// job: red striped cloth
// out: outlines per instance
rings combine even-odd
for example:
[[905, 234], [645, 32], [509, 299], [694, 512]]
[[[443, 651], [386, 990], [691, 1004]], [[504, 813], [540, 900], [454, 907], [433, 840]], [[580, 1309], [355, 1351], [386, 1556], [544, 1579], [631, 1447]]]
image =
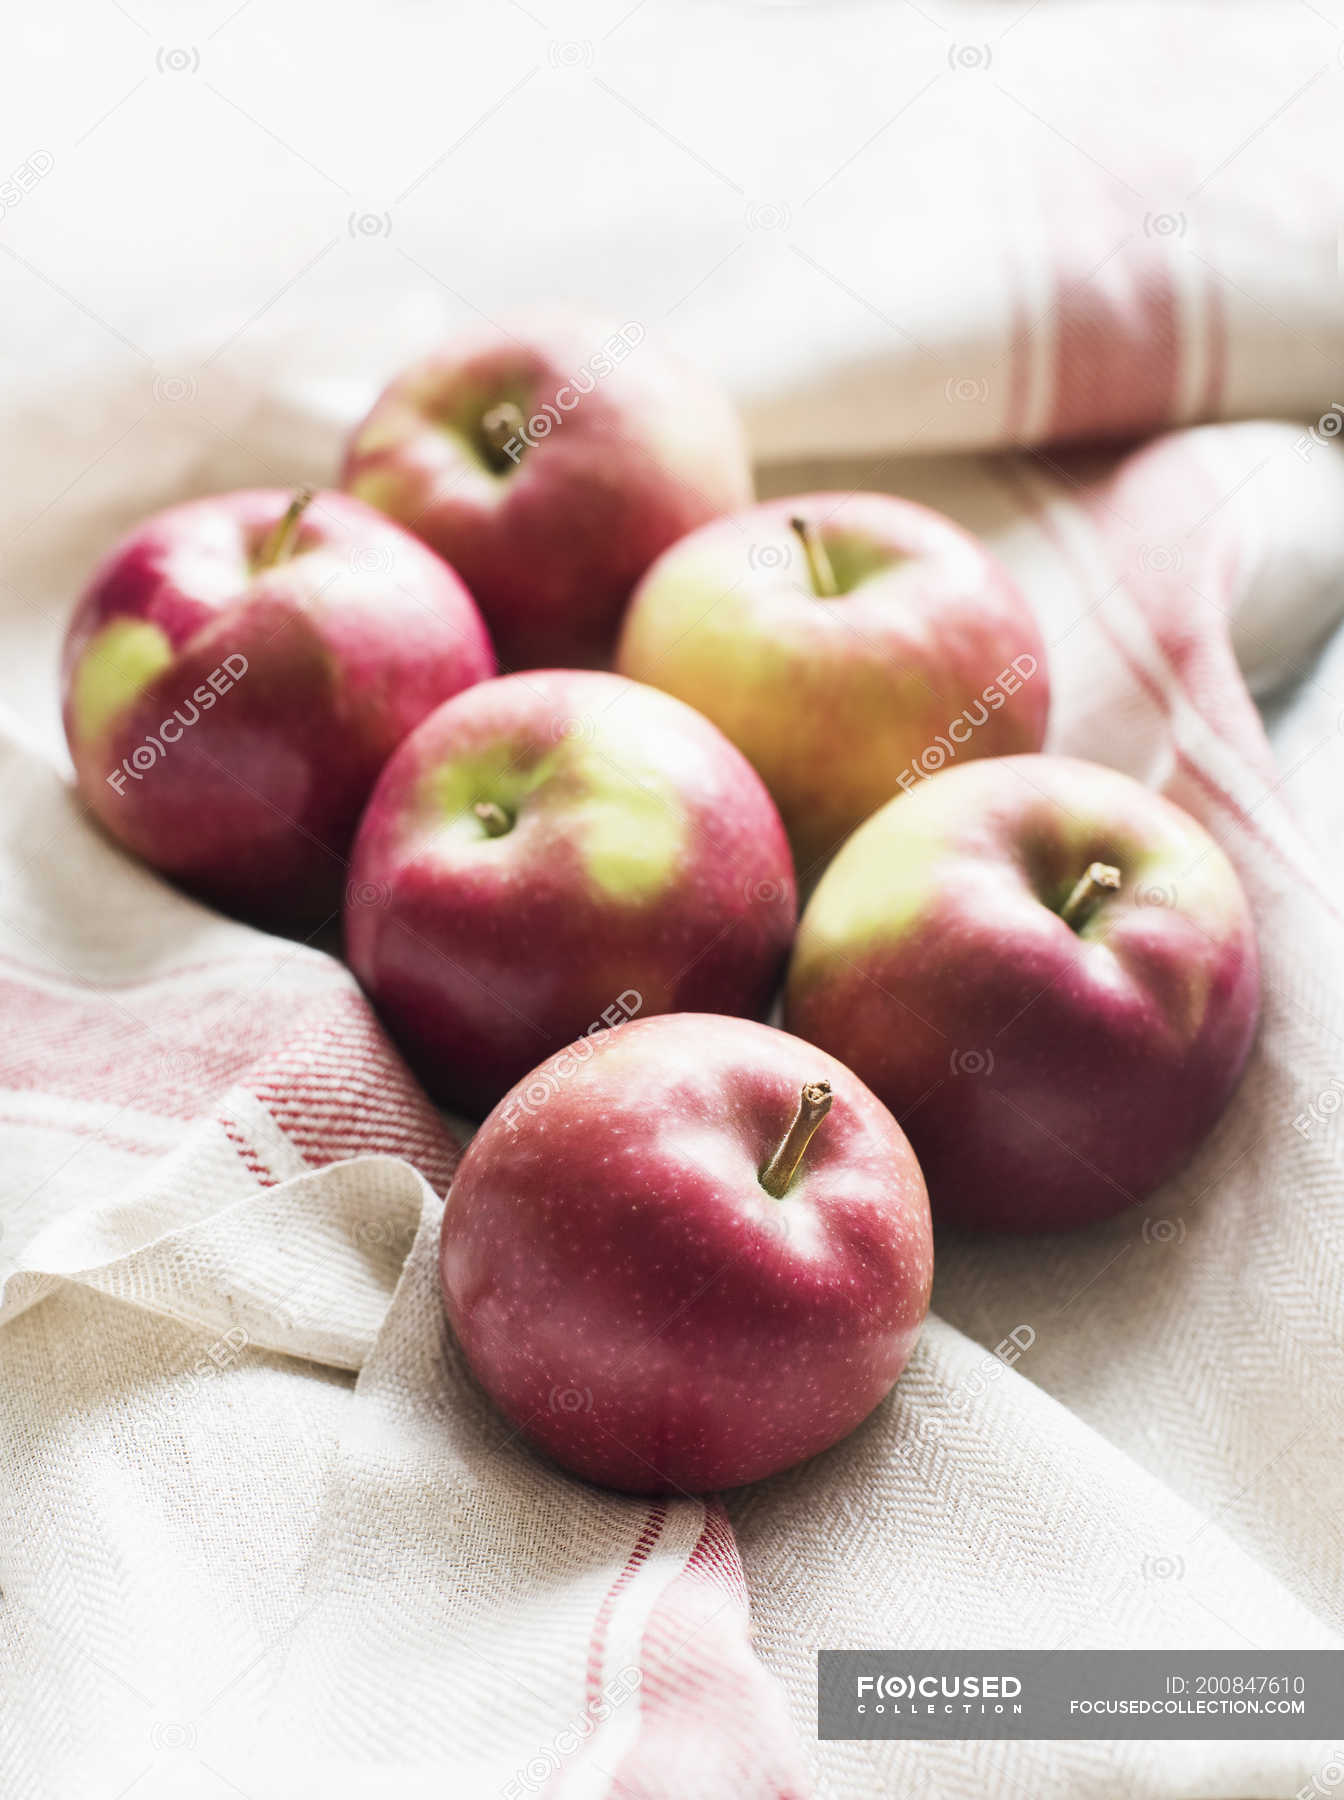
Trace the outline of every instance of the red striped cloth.
[[[3, 1122], [3, 1650], [11, 1693], [0, 1728], [6, 1794], [544, 1794], [548, 1800], [767, 1800], [890, 1793], [1183, 1796], [1295, 1792], [1325, 1765], [1326, 1747], [1271, 1745], [817, 1744], [814, 1655], [820, 1646], [1338, 1646], [1341, 1626], [1337, 1468], [1343, 1387], [1338, 870], [1344, 673], [1317, 652], [1344, 600], [1337, 154], [1326, 153], [1340, 77], [1331, 31], [1274, 25], [1274, 94], [1260, 94], [1222, 12], [1158, 28], [1151, 8], [1097, 36], [1097, 9], [1055, 9], [1051, 55], [970, 59], [930, 33], [933, 74], [907, 71], [946, 158], [975, 149], [961, 183], [934, 160], [915, 182], [893, 95], [863, 180], [849, 187], [837, 144], [783, 284], [772, 267], [685, 333], [743, 358], [759, 440], [772, 454], [883, 452], [854, 477], [931, 500], [986, 534], [1018, 572], [1043, 616], [1058, 696], [1051, 746], [1124, 767], [1198, 813], [1241, 869], [1263, 934], [1266, 1024], [1239, 1099], [1191, 1168], [1138, 1214], [1063, 1245], [951, 1245], [940, 1259], [935, 1315], [892, 1401], [831, 1456], [724, 1503], [644, 1503], [583, 1489], [536, 1462], [475, 1389], [444, 1324], [435, 1286], [434, 1231], [458, 1149], [333, 957], [227, 923], [180, 899], [101, 840], [41, 749], [7, 738], [0, 789], [0, 1118]], [[336, 439], [324, 388], [297, 409], [257, 399], [243, 372], [217, 392], [201, 366], [202, 412], [144, 414], [128, 386], [87, 391], [90, 414], [140, 435], [126, 468], [57, 478], [26, 458], [1, 506], [14, 582], [51, 600], [7, 615], [17, 669], [41, 681], [74, 568], [151, 496], [264, 477]], [[1252, 409], [1304, 413], [1296, 423], [1208, 425], [1127, 449], [1077, 446]], [[857, 13], [851, 38], [813, 38], [822, 86], [876, 52]], [[1303, 677], [1270, 746], [1250, 697]], [[1163, 87], [1136, 148], [1113, 127], [1143, 110], [1148, 77]], [[1024, 1324], [1033, 1348], [1009, 1371], [987, 1349]], [[43, 442], [46, 396], [15, 428]], [[840, 309], [799, 337], [817, 293]], [[912, 459], [931, 445], [986, 454]], [[273, 382], [291, 346], [261, 360]]]

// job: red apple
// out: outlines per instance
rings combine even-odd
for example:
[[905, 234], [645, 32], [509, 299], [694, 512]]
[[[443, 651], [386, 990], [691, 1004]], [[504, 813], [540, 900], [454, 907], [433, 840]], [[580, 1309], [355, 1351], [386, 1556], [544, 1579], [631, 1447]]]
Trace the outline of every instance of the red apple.
[[342, 485], [415, 531], [460, 572], [482, 609], [505, 668], [608, 663], [621, 614], [635, 583], [657, 555], [687, 531], [751, 499], [751, 478], [740, 425], [725, 399], [700, 376], [647, 344], [642, 327], [551, 309], [462, 337], [394, 379], [349, 442]]
[[888, 1392], [907, 1361], [928, 1307], [933, 1257], [927, 1195], [911, 1148], [887, 1111], [843, 1064], [794, 1038], [755, 1022], [685, 1013], [625, 1024], [566, 1049], [507, 1095], [474, 1137], [450, 1190], [441, 1236], [441, 1273], [449, 1318], [474, 1372], [513, 1425], [574, 1474], [631, 1492], [700, 1492], [752, 1482], [822, 1451], [857, 1426]]
[[1258, 957], [1248, 905], [1229, 861], [1203, 827], [1178, 807], [1117, 771], [1058, 756], [1022, 756], [975, 763], [941, 774], [883, 808], [849, 840], [820, 882], [802, 920], [788, 978], [789, 1028], [844, 1057], [901, 1120], [919, 1157], [939, 1221], [1018, 1232], [1060, 1229], [1099, 1220], [1141, 1200], [1184, 1163], [1223, 1111], [1244, 1067], [1259, 1015]]
[[1050, 705], [1044, 646], [1030, 609], [1002, 566], [950, 521], [920, 505], [879, 494], [817, 493], [764, 503], [704, 527], [666, 552], [642, 580], [626, 616], [616, 661], [622, 672], [676, 694], [711, 717], [758, 769], [781, 810], [803, 880], [877, 807], [949, 762], [1040, 749]]
[[319, 924], [339, 911], [352, 833], [375, 778], [392, 750], [439, 702], [494, 672], [492, 648], [472, 600], [453, 572], [408, 534], [360, 502], [335, 492], [294, 498], [279, 491], [244, 491], [191, 501], [153, 516], [124, 539], [99, 566], [75, 613], [66, 638], [63, 667], [65, 729], [82, 796], [109, 833], [149, 863], [207, 901], [262, 922], [295, 926]]
[[393, 756], [373, 794], [356, 842], [345, 926], [349, 962], [433, 1094], [479, 1117], [536, 1062], [610, 1017], [704, 1008], [758, 1015], [767, 1010], [791, 940], [797, 903], [787, 842], [775, 808], [752, 768], [713, 726], [679, 701], [612, 674], [545, 670], [484, 683], [437, 710]]

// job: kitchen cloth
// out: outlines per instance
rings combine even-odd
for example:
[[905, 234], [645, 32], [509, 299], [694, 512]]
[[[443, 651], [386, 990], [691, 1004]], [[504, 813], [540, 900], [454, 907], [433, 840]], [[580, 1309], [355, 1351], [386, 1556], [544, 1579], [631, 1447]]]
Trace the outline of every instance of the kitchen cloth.
[[[245, 6], [200, 26], [195, 49], [134, 8], [79, 6], [74, 24], [28, 22], [29, 53], [60, 76], [60, 108], [14, 94], [10, 163], [33, 166], [0, 220], [0, 271], [10, 300], [0, 521], [0, 993], [1, 1789], [18, 1798], [545, 1795], [548, 1800], [865, 1800], [878, 1794], [1240, 1800], [1344, 1783], [1340, 1746], [1314, 1743], [817, 1743], [814, 1662], [818, 1647], [1344, 1647], [1338, 1474], [1344, 1427], [1344, 916], [1339, 898], [1344, 817], [1344, 316], [1339, 275], [1341, 24], [1325, 6], [635, 7], [389, 7], [361, 22]], [[461, 1134], [429, 1106], [331, 948], [261, 934], [187, 901], [100, 836], [71, 786], [56, 724], [56, 650], [80, 581], [116, 533], [156, 504], [230, 485], [333, 481], [341, 437], [388, 372], [451, 325], [504, 319], [511, 299], [589, 292], [729, 379], [746, 407], [765, 491], [876, 486], [926, 499], [987, 535], [1040, 611], [1056, 697], [1049, 747], [1119, 766], [1192, 810], [1227, 850], [1247, 887], [1263, 947], [1264, 1023], [1240, 1093], [1192, 1164], [1141, 1209], [1067, 1239], [940, 1242], [933, 1314], [898, 1389], [851, 1439], [802, 1468], [722, 1500], [646, 1502], [584, 1488], [535, 1458], [473, 1385], [440, 1313], [434, 1241]]]

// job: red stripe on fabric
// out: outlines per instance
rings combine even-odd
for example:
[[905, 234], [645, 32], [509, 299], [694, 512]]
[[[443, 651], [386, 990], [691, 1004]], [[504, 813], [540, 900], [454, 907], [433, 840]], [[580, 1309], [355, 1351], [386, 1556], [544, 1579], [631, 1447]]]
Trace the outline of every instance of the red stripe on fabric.
[[82, 990], [80, 997], [49, 993], [3, 978], [0, 990], [7, 1028], [0, 1040], [0, 1085], [87, 1101], [122, 1101], [164, 1120], [190, 1123], [207, 1113], [210, 1096], [222, 1093], [300, 1028], [315, 1003], [296, 1007], [294, 997], [278, 994], [248, 1010], [231, 1037], [211, 1024], [211, 1005], [224, 1005], [236, 1013], [238, 993], [227, 991], [211, 997], [167, 995], [133, 1014], [118, 1003]]
[[717, 1776], [716, 1792], [751, 1792], [754, 1800], [804, 1800], [806, 1785], [796, 1742], [781, 1691], [757, 1661], [747, 1638], [747, 1588], [733, 1532], [723, 1507], [712, 1503], [694, 1549], [680, 1572], [665, 1586], [646, 1623], [641, 1649], [640, 1715], [636, 1738], [612, 1780], [610, 1800], [660, 1800], [692, 1790], [676, 1784], [693, 1742], [697, 1767], [711, 1760]]
[[258, 1099], [309, 1167], [321, 1167], [364, 1154], [393, 1154], [411, 1161], [441, 1194], [446, 1190], [462, 1150], [381, 1030], [363, 998], [332, 965], [330, 983], [298, 995], [278, 987], [241, 996], [234, 988], [186, 995], [171, 990], [139, 999], [133, 1009], [83, 982], [66, 981], [56, 990], [0, 979], [0, 998], [9, 1028], [0, 1040], [0, 1087], [91, 1103], [128, 1105], [181, 1128], [210, 1118], [227, 1091], [241, 1084]]
[[[1059, 440], [1137, 433], [1172, 418], [1178, 396], [1182, 349], [1178, 305], [1170, 269], [1161, 253], [1128, 260], [1122, 252], [1085, 278], [1063, 277], [1057, 285], [1053, 401], [1046, 435]], [[1071, 241], [1072, 258], [1080, 262], [1079, 247]]]
[[298, 1040], [284, 1048], [251, 1077], [248, 1086], [311, 1166], [318, 1167], [364, 1154], [389, 1154], [409, 1159], [439, 1193], [446, 1192], [462, 1149], [385, 1037], [361, 996], [347, 992], [334, 997]]
[[[1228, 622], [1242, 565], [1240, 540], [1228, 529], [1187, 533], [1183, 522], [1189, 511], [1215, 507], [1221, 498], [1204, 466], [1179, 436], [1135, 452], [1104, 484], [1086, 490], [1073, 503], [1104, 550], [1110, 571], [1122, 579], [1125, 594], [1148, 625], [1180, 687], [1211, 731], [1269, 782], [1275, 777], [1274, 758], [1259, 714], [1244, 683], [1231, 644]], [[1142, 518], [1150, 544], [1137, 543], [1137, 534], [1118, 522], [1132, 514]], [[1184, 516], [1177, 518], [1173, 502], [1177, 495]]]
[[1035, 321], [1030, 318], [1023, 296], [1026, 288], [1017, 254], [1009, 253], [1009, 277], [1013, 291], [1011, 336], [1007, 352], [1009, 360], [1008, 395], [1004, 410], [1004, 434], [1009, 446], [1023, 443], [1027, 420], [1032, 359], [1034, 352]]
[[595, 1709], [601, 1699], [602, 1670], [611, 1618], [620, 1595], [647, 1559], [661, 1534], [667, 1518], [666, 1504], [658, 1503], [651, 1506], [642, 1529], [623, 1567], [610, 1586], [597, 1612], [590, 1642], [585, 1678], [587, 1703], [590, 1709]]
[[657, 1504], [650, 1509], [641, 1532], [622, 1569], [611, 1585], [596, 1615], [589, 1651], [586, 1673], [587, 1698], [591, 1706], [600, 1697], [602, 1667], [610, 1621], [617, 1599], [649, 1556], [666, 1522], [667, 1510], [665, 1505]]
[[222, 1116], [219, 1122], [230, 1141], [235, 1147], [241, 1159], [260, 1184], [267, 1187], [279, 1185], [278, 1178], [271, 1173], [235, 1122]]
[[58, 1135], [83, 1137], [129, 1154], [156, 1159], [167, 1153], [164, 1145], [151, 1146], [99, 1127], [65, 1120], [56, 1123], [30, 1114], [0, 1113], [0, 1123], [21, 1129], [47, 1132]]
[[[106, 992], [121, 992], [170, 984], [189, 975], [212, 973], [224, 978], [233, 969], [247, 969], [253, 966], [248, 960], [235, 958], [232, 962], [221, 959], [203, 960], [140, 977], [113, 978], [100, 976], [96, 979], [73, 974], [60, 968], [30, 963], [7, 952], [0, 951], [0, 965], [5, 965], [34, 980], [96, 995]], [[275, 973], [275, 969], [258, 966], [255, 971], [265, 980]], [[237, 995], [236, 982], [221, 991]], [[294, 959], [288, 953], [284, 960], [288, 962]]]
[[[1289, 859], [1273, 837], [1262, 830], [1254, 818], [1226, 788], [1177, 742], [1173, 733], [1173, 749], [1178, 765], [1203, 792], [1233, 819], [1236, 825], [1262, 849], [1268, 852], [1279, 866], [1293, 875], [1300, 886], [1307, 885], [1331, 918], [1344, 925], [1344, 915], [1333, 899], [1300, 864]], [[1099, 619], [1099, 626], [1131, 673], [1167, 718], [1172, 715], [1163, 687], [1141, 665], [1106, 621]]]
[[746, 1609], [748, 1605], [748, 1590], [734, 1534], [726, 1512], [720, 1504], [707, 1505], [705, 1525], [686, 1566], [687, 1574], [701, 1574]]
[[1216, 417], [1222, 414], [1226, 387], [1229, 349], [1226, 299], [1222, 287], [1211, 270], [1206, 270], [1204, 289], [1206, 352], [1207, 363], [1203, 390], [1198, 401], [1198, 415], [1204, 417]]
[[[1308, 885], [1330, 916], [1344, 923], [1344, 917], [1331, 896], [1320, 888], [1312, 872], [1287, 857], [1275, 839], [1263, 831], [1249, 811], [1180, 743], [1173, 727], [1170, 736], [1172, 752], [1179, 768], [1281, 867], [1289, 871], [1300, 884]], [[1010, 464], [999, 471], [1001, 479], [1015, 491], [1024, 508], [1036, 521], [1077, 576], [1080, 592], [1091, 595], [1090, 575], [1055, 522], [1040, 509], [1020, 470]], [[1173, 712], [1166, 692], [1134, 656], [1099, 610], [1096, 615], [1097, 623], [1126, 669], [1152, 701], [1158, 713], [1171, 724]], [[1060, 498], [1089, 522], [1089, 526], [1112, 548], [1106, 529], [1097, 527], [1090, 508], [1070, 494], [1057, 474], [1042, 468], [1040, 475], [1052, 485]], [[1215, 731], [1196, 698], [1187, 690], [1178, 669], [1167, 660], [1175, 680], [1208, 730]], [[1138, 607], [1165, 658], [1166, 648], [1160, 623], [1146, 616], [1141, 603]], [[1245, 705], [1255, 712], [1232, 659], [1236, 687]], [[1161, 445], [1136, 453], [1140, 457], [1155, 454]], [[1230, 740], [1229, 747], [1244, 755], [1244, 746]], [[1257, 737], [1264, 739], [1255, 713]]]

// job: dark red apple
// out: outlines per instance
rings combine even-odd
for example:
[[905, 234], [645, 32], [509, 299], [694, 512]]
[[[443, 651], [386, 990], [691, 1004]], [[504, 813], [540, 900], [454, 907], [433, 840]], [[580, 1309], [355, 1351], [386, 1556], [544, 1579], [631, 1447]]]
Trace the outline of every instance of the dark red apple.
[[535, 1072], [500, 1103], [473, 1140], [453, 1182], [442, 1223], [441, 1273], [449, 1318], [474, 1372], [511, 1422], [570, 1472], [627, 1492], [694, 1493], [749, 1483], [820, 1452], [854, 1429], [886, 1395], [907, 1361], [928, 1307], [933, 1250], [925, 1185], [909, 1145], [888, 1112], [841, 1062], [758, 1022], [681, 1013], [622, 1025], [574, 1045]]
[[255, 921], [295, 927], [318, 925], [339, 911], [354, 827], [375, 779], [393, 748], [441, 701], [494, 672], [492, 648], [472, 600], [455, 574], [414, 538], [371, 509], [341, 493], [292, 498], [280, 491], [242, 491], [191, 501], [150, 517], [117, 546], [97, 570], [68, 628], [63, 665], [65, 729], [81, 793], [106, 830], [135, 853], [200, 897]]
[[845, 1058], [900, 1119], [920, 1159], [939, 1221], [1017, 1232], [1061, 1229], [1099, 1220], [1141, 1200], [1185, 1162], [1222, 1113], [1246, 1063], [1259, 1010], [1258, 956], [1248, 904], [1229, 861], [1205, 829], [1179, 807], [1115, 770], [1065, 758], [1025, 755], [975, 763], [937, 776], [879, 811], [847, 842], [817, 887], [801, 923], [788, 977], [787, 1018], [791, 1030]]
[[416, 532], [460, 572], [483, 611], [505, 668], [597, 665], [608, 661], [622, 612], [635, 583], [658, 554], [696, 525], [747, 504], [753, 490], [741, 427], [727, 401], [699, 374], [651, 346], [642, 327], [553, 307], [466, 335], [405, 371], [390, 385], [349, 441], [342, 485]]
[[658, 691], [604, 672], [538, 671], [481, 684], [438, 710], [400, 747], [375, 789], [356, 841], [346, 922], [348, 960], [405, 1052], [435, 1096], [479, 1117], [532, 1066], [607, 1017], [695, 1009], [761, 1015], [769, 1006], [792, 935], [797, 902], [787, 840], [769, 795], [746, 760], [700, 714]]

